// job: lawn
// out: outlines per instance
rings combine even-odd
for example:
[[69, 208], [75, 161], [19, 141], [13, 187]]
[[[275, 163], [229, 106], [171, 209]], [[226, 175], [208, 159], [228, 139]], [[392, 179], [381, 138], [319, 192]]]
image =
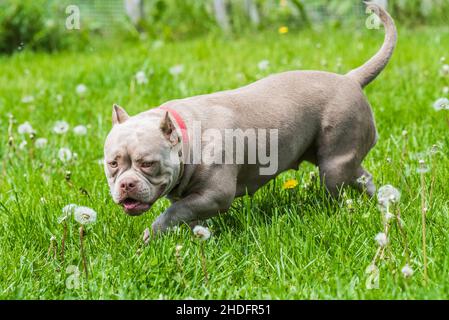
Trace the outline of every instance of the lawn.
[[[104, 140], [111, 126], [111, 109], [114, 102], [124, 106], [130, 114], [135, 114], [171, 99], [238, 87], [272, 73], [295, 69], [318, 69], [344, 73], [361, 64], [376, 52], [383, 40], [383, 30], [324, 29], [282, 35], [266, 32], [255, 35], [242, 35], [234, 39], [212, 36], [181, 42], [155, 45], [151, 42], [99, 45], [83, 52], [67, 52], [50, 54], [23, 52], [10, 57], [0, 57], [0, 262], [0, 299], [7, 299], [385, 299], [449, 299], [449, 235], [449, 206], [448, 111], [435, 111], [432, 106], [435, 100], [444, 96], [443, 87], [449, 86], [449, 78], [440, 75], [442, 55], [448, 57], [449, 29], [425, 27], [413, 30], [399, 28], [399, 44], [387, 68], [365, 91], [373, 107], [380, 139], [363, 164], [374, 175], [376, 186], [391, 184], [401, 191], [401, 199], [393, 211], [402, 215], [406, 243], [394, 218], [388, 233], [389, 243], [375, 261], [379, 271], [378, 286], [366, 286], [373, 276], [365, 272], [379, 249], [374, 236], [385, 229], [375, 200], [348, 189], [339, 200], [329, 200], [313, 176], [317, 169], [304, 163], [298, 171], [288, 171], [250, 197], [236, 199], [229, 212], [206, 222], [212, 233], [211, 239], [201, 243], [194, 239], [189, 227], [183, 226], [143, 246], [142, 233], [168, 205], [168, 200], [161, 200], [147, 213], [139, 217], [129, 217], [111, 200], [101, 164]], [[71, 203], [92, 207], [99, 214], [96, 223], [87, 226], [84, 241], [89, 273], [87, 281], [82, 269], [78, 223], [70, 218], [63, 262], [60, 253], [64, 227], [58, 221], [63, 207]], [[426, 245], [429, 281], [425, 281], [422, 247], [422, 193], [426, 202]], [[48, 144], [38, 149], [29, 137], [18, 132], [18, 126], [28, 120], [36, 132], [35, 138], [47, 138]], [[71, 125], [66, 134], [54, 134], [53, 127], [59, 119]], [[57, 155], [62, 147], [71, 149], [73, 159], [63, 162]], [[133, 80], [140, 69], [148, 75], [148, 83], [140, 85]], [[401, 270], [408, 261], [415, 273], [409, 278], [404, 278]], [[292, 189], [283, 190], [283, 182], [294, 178], [300, 183]], [[205, 282], [201, 258], [201, 245], [204, 249], [208, 278]], [[79, 124], [87, 127], [87, 135], [76, 135], [72, 129]], [[419, 160], [425, 160], [430, 171], [418, 173]], [[183, 64], [183, 73], [172, 75], [169, 68]], [[12, 147], [8, 147], [10, 114], [14, 119], [11, 131]], [[81, 97], [76, 90], [78, 84], [84, 84], [88, 90]], [[269, 60], [268, 69], [260, 70], [258, 65], [261, 60]], [[53, 254], [55, 244], [58, 250], [56, 259]], [[177, 255], [176, 245], [182, 245]]]

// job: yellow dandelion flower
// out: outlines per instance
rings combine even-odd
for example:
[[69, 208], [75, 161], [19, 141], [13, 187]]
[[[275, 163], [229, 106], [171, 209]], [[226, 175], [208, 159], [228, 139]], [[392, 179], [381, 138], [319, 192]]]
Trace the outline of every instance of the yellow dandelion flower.
[[288, 33], [289, 30], [287, 26], [280, 26], [278, 30], [279, 34], [284, 34]]
[[283, 189], [290, 189], [294, 188], [298, 185], [298, 181], [295, 179], [289, 179], [291, 180], [287, 180], [283, 185]]

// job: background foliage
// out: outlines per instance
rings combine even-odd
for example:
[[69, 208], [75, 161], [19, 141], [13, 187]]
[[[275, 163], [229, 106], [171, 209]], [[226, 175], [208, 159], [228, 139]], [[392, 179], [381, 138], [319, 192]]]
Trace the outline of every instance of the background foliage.
[[[75, 49], [88, 48], [90, 43], [99, 39], [107, 39], [117, 41], [153, 38], [160, 38], [166, 40], [177, 40], [200, 35], [210, 32], [221, 33], [214, 16], [213, 0], [145, 0], [145, 17], [139, 24], [140, 35], [126, 16], [123, 0], [1, 0], [0, 5], [0, 53], [11, 53], [25, 49], [53, 51], [63, 49]], [[315, 28], [326, 22], [336, 26], [349, 23], [365, 13], [361, 0], [254, 0], [260, 17], [260, 23], [256, 25], [250, 22], [245, 7], [245, 0], [227, 0], [232, 35], [264, 29], [276, 29], [281, 26], [288, 26], [291, 30], [309, 27]], [[426, 24], [438, 25], [448, 23], [449, 0], [389, 0], [389, 9], [398, 22], [411, 26]], [[69, 3], [80, 6], [82, 29], [75, 32], [64, 29], [66, 16], [65, 9]]]

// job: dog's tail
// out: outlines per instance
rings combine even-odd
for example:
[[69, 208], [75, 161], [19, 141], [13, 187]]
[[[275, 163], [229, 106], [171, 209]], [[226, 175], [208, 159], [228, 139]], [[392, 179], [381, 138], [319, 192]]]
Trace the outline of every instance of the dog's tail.
[[384, 42], [380, 50], [369, 60], [361, 66], [347, 73], [347, 76], [354, 79], [363, 87], [364, 87], [377, 77], [387, 64], [394, 50], [397, 39], [397, 31], [393, 20], [386, 10], [379, 6], [373, 3], [365, 2], [368, 8], [378, 16], [384, 25], [385, 31], [385, 37]]

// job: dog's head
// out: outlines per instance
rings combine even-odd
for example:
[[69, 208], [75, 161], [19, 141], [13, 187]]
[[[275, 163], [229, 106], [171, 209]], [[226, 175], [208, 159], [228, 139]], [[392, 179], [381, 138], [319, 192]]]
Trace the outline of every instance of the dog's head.
[[120, 107], [114, 104], [112, 117], [113, 127], [106, 139], [104, 150], [104, 167], [113, 200], [124, 208], [125, 212], [130, 215], [139, 215], [148, 210], [156, 200], [163, 196], [176, 184], [180, 171], [180, 160], [179, 155], [181, 142], [174, 125], [167, 112], [162, 116], [158, 113], [144, 113], [131, 117]]

